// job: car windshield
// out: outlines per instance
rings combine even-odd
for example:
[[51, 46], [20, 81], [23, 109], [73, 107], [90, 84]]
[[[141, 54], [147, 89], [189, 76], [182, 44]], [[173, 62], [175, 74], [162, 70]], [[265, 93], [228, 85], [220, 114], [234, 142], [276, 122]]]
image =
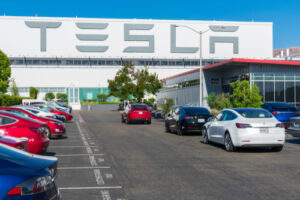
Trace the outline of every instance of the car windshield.
[[196, 107], [184, 107], [183, 109], [186, 114], [189, 115], [195, 115], [199, 114], [204, 115], [202, 114], [207, 115], [209, 115], [210, 114], [208, 110], [206, 108]]
[[245, 109], [239, 108], [241, 109], [233, 109], [237, 112], [242, 116], [246, 118], [272, 118], [272, 114], [269, 111], [261, 109]]
[[136, 105], [132, 105], [132, 108], [136, 110], [146, 110], [147, 108], [147, 106], [146, 105], [142, 105], [134, 104]]

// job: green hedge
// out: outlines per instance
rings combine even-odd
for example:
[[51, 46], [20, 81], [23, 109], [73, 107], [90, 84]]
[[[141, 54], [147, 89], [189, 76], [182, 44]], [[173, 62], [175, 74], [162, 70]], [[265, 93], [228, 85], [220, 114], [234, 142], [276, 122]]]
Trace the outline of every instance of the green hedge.
[[18, 105], [22, 104], [22, 100], [23, 98], [18, 96], [2, 95], [0, 95], [0, 105], [3, 106], [7, 106]]

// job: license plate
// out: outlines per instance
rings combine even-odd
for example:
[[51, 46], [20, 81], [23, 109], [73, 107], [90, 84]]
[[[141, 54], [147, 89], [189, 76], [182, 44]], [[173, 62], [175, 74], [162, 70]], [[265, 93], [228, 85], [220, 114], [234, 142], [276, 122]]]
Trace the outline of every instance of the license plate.
[[202, 123], [205, 122], [205, 119], [198, 119], [198, 123]]
[[269, 133], [269, 129], [267, 128], [260, 128], [260, 133], [266, 134]]
[[143, 114], [143, 112], [139, 112], [139, 114]]

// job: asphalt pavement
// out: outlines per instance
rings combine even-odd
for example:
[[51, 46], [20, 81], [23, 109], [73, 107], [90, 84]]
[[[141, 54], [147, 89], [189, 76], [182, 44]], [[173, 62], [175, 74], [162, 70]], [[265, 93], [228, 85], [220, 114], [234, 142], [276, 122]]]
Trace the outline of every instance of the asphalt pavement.
[[62, 195], [63, 199], [74, 200], [155, 200], [191, 200], [214, 199], [218, 200], [249, 199], [286, 199], [300, 199], [300, 140], [287, 135], [287, 141], [284, 148], [281, 152], [273, 152], [268, 149], [244, 149], [237, 152], [229, 153], [224, 150], [222, 146], [201, 144], [201, 134], [192, 134], [181, 136], [164, 132], [164, 125], [162, 120], [153, 120], [151, 125], [142, 124], [130, 125], [121, 123], [120, 113], [113, 111], [103, 110], [99, 111], [86, 111], [74, 112], [75, 118], [71, 123], [67, 123], [67, 138], [52, 140], [47, 154], [57, 156], [59, 160], [58, 176], [56, 181]]

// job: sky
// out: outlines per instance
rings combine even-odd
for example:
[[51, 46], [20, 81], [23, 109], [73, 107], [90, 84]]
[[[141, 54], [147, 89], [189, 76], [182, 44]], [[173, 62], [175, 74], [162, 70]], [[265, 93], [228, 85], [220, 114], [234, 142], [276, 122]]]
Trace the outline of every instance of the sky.
[[203, 20], [241, 21], [273, 22], [273, 31], [274, 49], [292, 47], [300, 47], [300, 0], [238, 0], [215, 0], [211, 1], [193, 0], [186, 0], [182, 1], [176, 0], [150, 0], [146, 1], [140, 0], [58, 0], [0, 0], [0, 15], [15, 16], [24, 16], [67, 17], [110, 18], [165, 19]]

